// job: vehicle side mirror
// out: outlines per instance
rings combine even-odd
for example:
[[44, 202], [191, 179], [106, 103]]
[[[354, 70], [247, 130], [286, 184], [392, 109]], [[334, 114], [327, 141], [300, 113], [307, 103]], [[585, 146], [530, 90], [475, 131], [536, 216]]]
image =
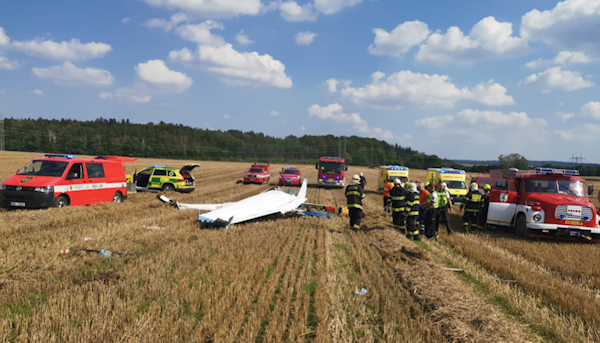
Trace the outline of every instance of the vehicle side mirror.
[[345, 171], [349, 170], [348, 169], [348, 166], [345, 166]]
[[594, 189], [594, 185], [593, 184], [589, 184], [591, 185], [588, 185], [588, 196], [592, 196], [593, 194]]
[[315, 169], [318, 169], [318, 163], [315, 164]]

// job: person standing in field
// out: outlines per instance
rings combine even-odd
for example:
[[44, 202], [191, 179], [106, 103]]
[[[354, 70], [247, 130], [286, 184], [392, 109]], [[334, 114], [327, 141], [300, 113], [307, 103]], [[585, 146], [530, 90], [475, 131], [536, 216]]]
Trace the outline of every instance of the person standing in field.
[[408, 193], [406, 197], [405, 204], [405, 211], [407, 232], [406, 235], [408, 239], [420, 240], [419, 229], [418, 224], [419, 226], [419, 206], [420, 202], [419, 195], [417, 192], [417, 188], [415, 183], [407, 183], [407, 189]]
[[487, 227], [487, 221], [489, 206], [490, 199], [491, 187], [489, 184], [485, 184], [483, 188], [484, 190], [484, 198], [482, 208], [479, 215], [479, 228], [483, 230]]
[[389, 200], [390, 192], [394, 185], [389, 179], [386, 179], [383, 188], [383, 190], [384, 212], [391, 212], [391, 208], [389, 205]]
[[405, 209], [405, 199], [408, 193], [402, 184], [401, 180], [398, 178], [394, 180], [394, 187], [390, 192], [389, 202], [390, 202], [392, 210], [392, 218], [394, 227], [405, 234], [406, 229], [404, 213]]
[[430, 192], [426, 189], [429, 188], [429, 182], [427, 182], [423, 185], [422, 183], [418, 185], [420, 191], [419, 196], [420, 203], [419, 208], [419, 217], [420, 229], [423, 230], [425, 229], [425, 211], [426, 213], [425, 204], [426, 202]]
[[431, 238], [435, 236], [437, 226], [436, 222], [437, 218], [437, 212], [439, 205], [439, 197], [435, 186], [431, 183], [425, 188], [429, 193], [427, 197], [426, 201], [424, 205], [425, 211], [425, 234], [427, 238]]
[[452, 203], [450, 195], [445, 182], [442, 182], [438, 184], [437, 194], [438, 192], [438, 207], [436, 224], [435, 230], [437, 231], [439, 225], [443, 222], [445, 224], [448, 234], [452, 234], [453, 232], [450, 226], [449, 216], [449, 212], [452, 212]]
[[464, 198], [464, 200], [460, 207], [461, 209], [465, 211], [463, 217], [463, 228], [466, 233], [472, 232], [471, 230], [479, 227], [479, 215], [483, 206], [484, 196], [480, 191], [477, 183], [473, 182], [470, 185], [468, 194]]
[[345, 195], [347, 199], [347, 206], [349, 211], [350, 223], [350, 229], [355, 230], [360, 229], [360, 225], [362, 217], [364, 216], [363, 212], [362, 199], [365, 197], [364, 192], [364, 185], [362, 181], [364, 181], [364, 177], [355, 174], [352, 178], [352, 183], [347, 186], [346, 189]]

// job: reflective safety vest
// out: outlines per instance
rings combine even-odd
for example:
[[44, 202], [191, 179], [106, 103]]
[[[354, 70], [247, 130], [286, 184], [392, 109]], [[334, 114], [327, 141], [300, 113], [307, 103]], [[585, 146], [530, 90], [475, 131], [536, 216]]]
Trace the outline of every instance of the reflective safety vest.
[[416, 193], [411, 192], [406, 196], [405, 207], [405, 212], [409, 217], [414, 216], [418, 216], [419, 214], [419, 206], [420, 202], [419, 195]]
[[479, 191], [469, 191], [469, 192], [464, 198], [464, 207], [466, 212], [479, 212], [483, 207], [486, 196]]
[[362, 203], [362, 199], [365, 198], [363, 185], [358, 182], [353, 182], [346, 187], [345, 195], [347, 199], [347, 208], [354, 208], [363, 209]]
[[392, 208], [394, 212], [404, 212], [405, 210], [405, 200], [408, 193], [404, 187], [395, 187], [390, 190], [390, 195], [388, 201], [391, 205]]
[[433, 204], [432, 208], [436, 209], [440, 207], [440, 201], [439, 203], [440, 197], [440, 196], [437, 190], [438, 189], [434, 190], [429, 194], [429, 195], [427, 199], [427, 203], [431, 203]]
[[390, 193], [390, 191], [394, 186], [394, 184], [390, 182], [384, 184], [383, 189], [384, 189], [383, 194], [384, 197], [389, 197]]
[[448, 195], [447, 191], [443, 190], [440, 194], [440, 192], [438, 192], [438, 196], [439, 208], [442, 208], [447, 207], [448, 203]]

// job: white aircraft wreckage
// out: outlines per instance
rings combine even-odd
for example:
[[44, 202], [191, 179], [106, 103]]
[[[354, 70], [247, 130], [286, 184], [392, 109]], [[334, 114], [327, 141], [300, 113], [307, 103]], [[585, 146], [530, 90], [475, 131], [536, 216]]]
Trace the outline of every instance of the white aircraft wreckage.
[[[310, 209], [317, 209], [331, 212], [335, 212], [335, 208], [326, 206], [306, 203], [307, 199], [306, 194], [307, 192], [308, 180], [305, 178], [297, 195], [291, 194], [291, 188], [289, 192], [284, 191], [280, 188], [271, 188], [261, 193], [236, 202], [217, 204], [183, 204], [172, 200], [163, 195], [159, 196], [160, 200], [166, 203], [174, 206], [181, 210], [185, 210], [189, 209], [201, 211], [197, 219], [201, 222], [202, 227], [227, 227], [232, 224], [236, 224], [251, 221], [304, 216], [312, 216], [323, 217], [331, 219], [331, 215], [325, 213], [310, 211]], [[202, 211], [209, 211], [204, 213]]]

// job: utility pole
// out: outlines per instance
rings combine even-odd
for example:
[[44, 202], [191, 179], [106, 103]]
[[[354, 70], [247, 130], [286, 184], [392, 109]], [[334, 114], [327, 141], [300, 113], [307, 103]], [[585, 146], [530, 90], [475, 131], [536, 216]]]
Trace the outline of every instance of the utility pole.
[[2, 113], [0, 113], [0, 151], [4, 151], [5, 149], [5, 139], [4, 122], [4, 118]]
[[347, 139], [344, 135], [344, 156], [343, 156], [345, 159], [346, 151], [346, 147]]

